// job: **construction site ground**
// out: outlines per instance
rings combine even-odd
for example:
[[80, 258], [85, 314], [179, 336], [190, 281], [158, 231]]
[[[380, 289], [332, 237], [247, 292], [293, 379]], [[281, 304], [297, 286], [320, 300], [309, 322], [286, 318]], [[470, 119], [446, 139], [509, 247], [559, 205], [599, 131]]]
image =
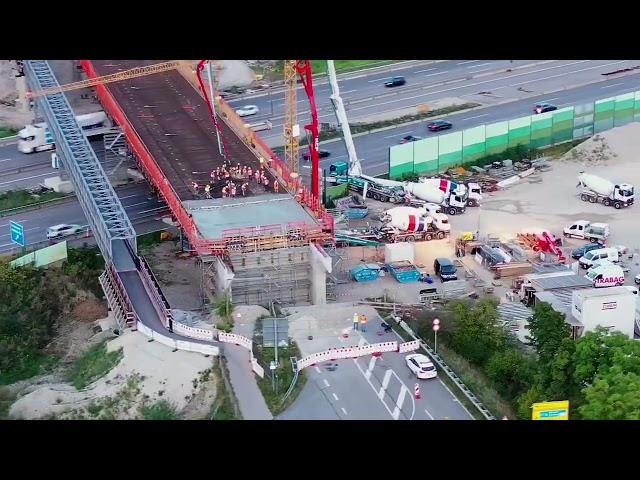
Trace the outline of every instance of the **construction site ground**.
[[[640, 272], [640, 225], [635, 221], [638, 205], [619, 210], [599, 204], [593, 204], [581, 201], [576, 186], [579, 172], [586, 171], [614, 181], [640, 185], [640, 170], [637, 165], [637, 153], [640, 149], [640, 123], [632, 123], [599, 134], [579, 145], [560, 158], [550, 162], [551, 170], [540, 171], [503, 190], [483, 194], [482, 206], [469, 208], [463, 215], [449, 216], [452, 231], [449, 239], [415, 243], [416, 263], [420, 270], [433, 274], [433, 260], [439, 256], [455, 259], [454, 240], [463, 232], [479, 232], [481, 238], [496, 237], [506, 241], [515, 238], [517, 233], [546, 229], [557, 236], [562, 236], [563, 228], [578, 220], [609, 223], [611, 232], [607, 245], [625, 245], [634, 257], [622, 260], [629, 268], [626, 284], [633, 285], [633, 277]], [[371, 282], [359, 283], [350, 278], [347, 271], [359, 262], [384, 261], [384, 247], [350, 247], [338, 250], [343, 259], [337, 263], [334, 275], [343, 280], [335, 289], [337, 301], [350, 301], [367, 298], [380, 298], [386, 294], [399, 302], [414, 303], [420, 290], [428, 286], [423, 283], [400, 283], [388, 275]], [[370, 213], [364, 220], [350, 222], [349, 226], [379, 225], [378, 216], [381, 211], [392, 208], [393, 204], [367, 200]], [[492, 273], [475, 263], [470, 255], [461, 259], [465, 266], [488, 284], [493, 281]], [[583, 240], [563, 238], [563, 250], [568, 259], [573, 249], [584, 244]], [[494, 283], [494, 294], [502, 298], [512, 282], [509, 277]], [[348, 228], [344, 223], [335, 228]], [[469, 282], [468, 288], [473, 289], [473, 282]]]

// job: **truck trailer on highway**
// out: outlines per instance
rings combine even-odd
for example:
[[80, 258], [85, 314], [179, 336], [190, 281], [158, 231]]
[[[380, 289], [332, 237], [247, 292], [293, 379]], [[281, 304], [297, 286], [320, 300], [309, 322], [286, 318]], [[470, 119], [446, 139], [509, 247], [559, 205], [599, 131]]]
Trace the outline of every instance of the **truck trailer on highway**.
[[[26, 126], [18, 132], [18, 150], [23, 153], [32, 153], [42, 151], [51, 150], [55, 148], [55, 140], [46, 123], [39, 123]], [[111, 123], [104, 111], [77, 116], [76, 120], [87, 137], [91, 137], [106, 134], [111, 128]]]

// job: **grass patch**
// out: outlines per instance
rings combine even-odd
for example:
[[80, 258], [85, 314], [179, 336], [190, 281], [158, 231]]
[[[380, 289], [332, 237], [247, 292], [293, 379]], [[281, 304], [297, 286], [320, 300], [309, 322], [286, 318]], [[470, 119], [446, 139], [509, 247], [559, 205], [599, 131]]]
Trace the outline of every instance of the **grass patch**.
[[43, 374], [51, 370], [59, 362], [59, 357], [38, 352], [29, 352], [22, 357], [18, 363], [19, 366], [5, 371], [0, 371], [0, 385], [6, 385], [30, 378], [37, 375]]
[[107, 352], [106, 340], [87, 349], [75, 362], [68, 376], [70, 383], [80, 390], [84, 388], [91, 383], [107, 374], [109, 371], [119, 363], [123, 356], [122, 348], [112, 352]]
[[[358, 123], [350, 124], [351, 133], [353, 135], [387, 127], [399, 125], [432, 117], [449, 114], [455, 112], [470, 109], [480, 105], [476, 103], [470, 102], [464, 104], [456, 105], [411, 115], [406, 115], [392, 119], [377, 121], [378, 122]], [[321, 131], [319, 137], [319, 141], [327, 140], [340, 137], [342, 134], [341, 130], [337, 129]], [[300, 145], [308, 145], [308, 137], [305, 137], [300, 140]]]
[[15, 135], [19, 132], [18, 131], [17, 129], [4, 127], [0, 127], [0, 138], [10, 137]]
[[0, 420], [7, 419], [8, 417], [9, 409], [16, 399], [16, 395], [10, 392], [9, 388], [0, 386]]
[[144, 420], [179, 420], [179, 416], [177, 412], [176, 407], [166, 400], [162, 400], [150, 405], [145, 405], [140, 408], [140, 412]]
[[0, 194], [0, 211], [31, 205], [66, 196], [66, 194], [55, 192], [46, 192], [39, 194], [32, 194], [24, 190], [18, 190], [14, 191], [10, 191]]
[[289, 338], [289, 347], [278, 347], [278, 365], [274, 373], [273, 379], [269, 366], [270, 362], [274, 360], [275, 348], [263, 347], [260, 336], [256, 337], [256, 333], [262, 334], [262, 318], [258, 318], [256, 322], [254, 330], [254, 341], [256, 346], [254, 354], [259, 363], [265, 369], [265, 374], [264, 378], [256, 377], [258, 386], [260, 389], [268, 407], [274, 417], [285, 411], [297, 397], [306, 383], [306, 376], [304, 371], [300, 372], [294, 389], [287, 399], [283, 403], [283, 398], [289, 387], [294, 376], [292, 366], [290, 361], [290, 357], [295, 357], [300, 358], [300, 352], [296, 343]]
[[214, 363], [212, 370], [216, 376], [216, 397], [210, 408], [208, 419], [213, 420], [240, 420], [239, 411], [237, 416], [236, 414], [237, 409], [234, 404], [233, 392], [228, 390], [225, 378], [228, 378], [228, 373], [224, 358], [218, 358]]
[[[358, 70], [369, 67], [380, 66], [395, 63], [395, 60], [334, 60], [334, 62], [336, 73], [341, 73]], [[327, 60], [311, 60], [312, 68], [312, 72], [315, 74], [325, 74], [327, 71]], [[275, 75], [283, 76], [283, 72], [284, 60], [280, 60], [276, 62], [275, 67], [272, 72]]]

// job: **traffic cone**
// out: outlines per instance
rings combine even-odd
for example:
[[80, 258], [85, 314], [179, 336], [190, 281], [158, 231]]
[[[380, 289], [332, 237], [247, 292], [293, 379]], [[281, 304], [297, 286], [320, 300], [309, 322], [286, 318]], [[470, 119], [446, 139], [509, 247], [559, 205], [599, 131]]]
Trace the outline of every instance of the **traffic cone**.
[[419, 384], [417, 383], [416, 382], [414, 389], [414, 396], [416, 400], [417, 400], [421, 399], [420, 390]]

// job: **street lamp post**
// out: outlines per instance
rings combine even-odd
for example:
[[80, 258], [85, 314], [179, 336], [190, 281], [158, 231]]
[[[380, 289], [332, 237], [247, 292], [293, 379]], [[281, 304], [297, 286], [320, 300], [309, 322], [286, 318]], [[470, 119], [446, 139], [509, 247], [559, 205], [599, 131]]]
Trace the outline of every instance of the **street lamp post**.
[[432, 328], [434, 332], [434, 353], [438, 354], [437, 353], [437, 333], [440, 328], [440, 320], [436, 318], [436, 319], [433, 320], [433, 324]]

